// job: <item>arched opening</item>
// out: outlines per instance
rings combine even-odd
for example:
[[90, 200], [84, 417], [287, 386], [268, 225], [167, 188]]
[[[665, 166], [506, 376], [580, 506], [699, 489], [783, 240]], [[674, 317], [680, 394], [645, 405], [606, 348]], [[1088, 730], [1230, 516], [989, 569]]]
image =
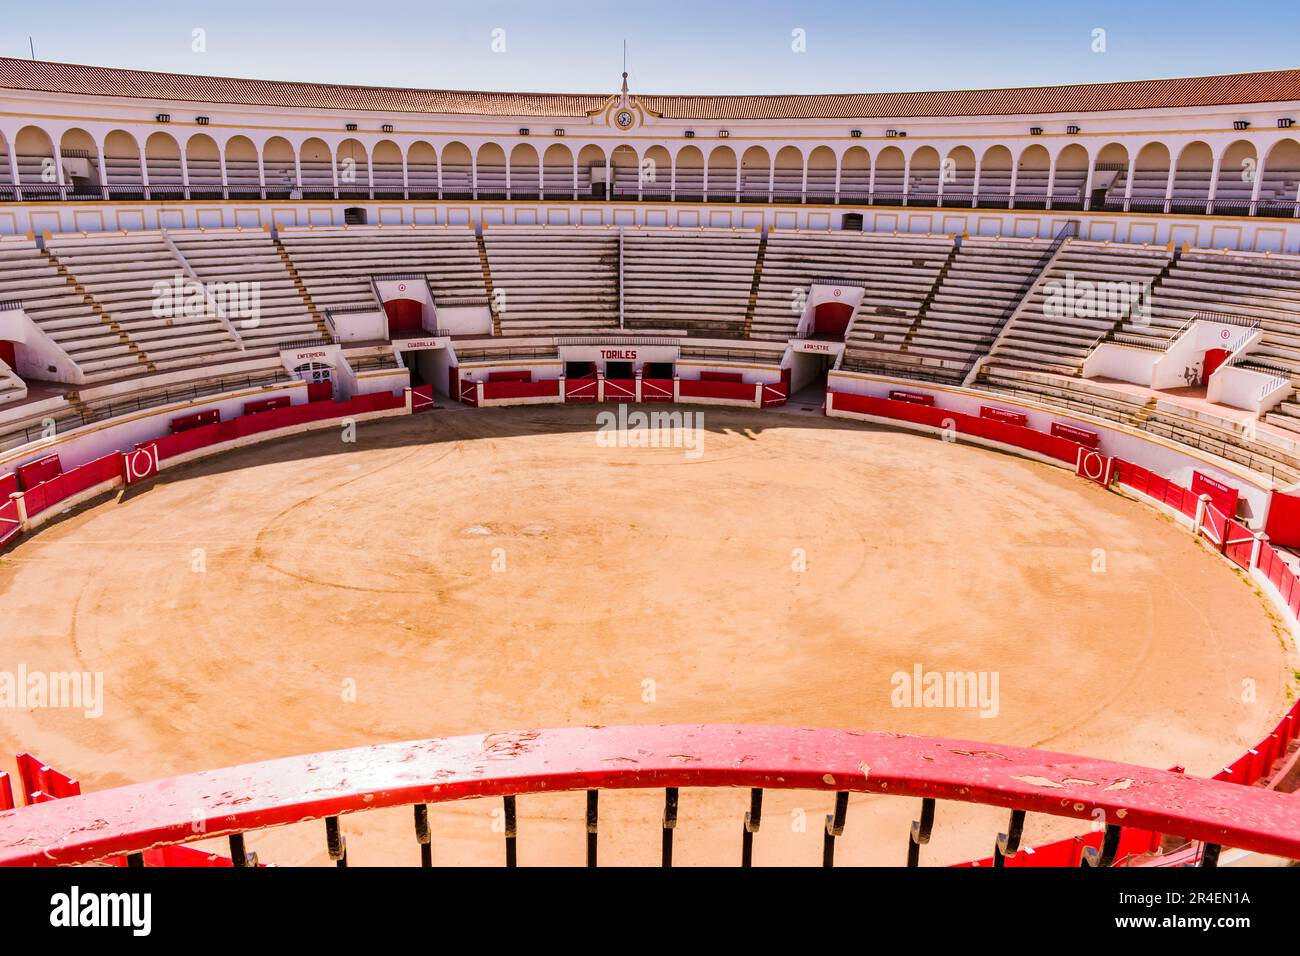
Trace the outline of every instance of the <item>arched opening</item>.
[[835, 180], [838, 164], [836, 157], [832, 149], [826, 146], [818, 146], [809, 155], [807, 165], [806, 201], [820, 203], [833, 203], [835, 195]]
[[97, 199], [103, 197], [98, 151], [95, 140], [84, 130], [75, 128], [66, 131], [60, 139], [60, 148], [65, 185], [69, 186], [68, 198]]
[[1198, 141], [1186, 145], [1179, 153], [1175, 168], [1173, 192], [1171, 198], [1170, 211], [1176, 213], [1204, 214], [1207, 208], [1213, 179], [1213, 152], [1208, 143]]
[[145, 198], [143, 171], [138, 143], [132, 135], [122, 130], [112, 130], [106, 138], [104, 145], [104, 162], [107, 181], [106, 196], [111, 199], [136, 200]]
[[1010, 203], [1011, 169], [1012, 158], [1009, 148], [1003, 145], [995, 145], [986, 150], [981, 158], [977, 178], [978, 205], [982, 207], [997, 208], [1006, 208]]
[[252, 141], [245, 136], [237, 135], [227, 141], [224, 148], [227, 178], [228, 196], [232, 199], [257, 199], [261, 197], [261, 187], [258, 166], [258, 152]]
[[638, 159], [635, 151], [629, 145], [618, 145], [611, 155], [611, 173], [613, 181], [612, 199], [635, 201], [638, 197], [639, 173]]
[[767, 203], [771, 173], [771, 156], [765, 148], [755, 145], [745, 150], [741, 157], [741, 200], [746, 202]]
[[222, 183], [220, 153], [214, 140], [206, 134], [195, 134], [186, 143], [186, 164], [189, 175], [190, 199], [224, 199]]
[[273, 199], [287, 199], [300, 189], [297, 179], [297, 174], [293, 148], [287, 139], [279, 136], [273, 136], [264, 143], [262, 151], [263, 169], [267, 197]]
[[1049, 190], [1050, 166], [1050, 155], [1044, 146], [1036, 144], [1027, 148], [1021, 153], [1017, 162], [1017, 167], [1014, 203], [1016, 208], [1046, 209]]
[[1121, 210], [1124, 206], [1124, 196], [1129, 174], [1129, 155], [1126, 147], [1118, 143], [1109, 143], [1099, 151], [1094, 168], [1089, 208], [1096, 210]]
[[712, 202], [728, 202], [735, 201], [737, 197], [737, 160], [735, 152], [728, 146], [718, 146], [713, 149], [709, 156], [707, 183], [708, 200]]
[[605, 153], [598, 147], [589, 143], [580, 149], [578, 157], [578, 194], [580, 198], [589, 198], [603, 199], [607, 197], [607, 174]]
[[1089, 157], [1086, 149], [1079, 144], [1069, 144], [1057, 156], [1051, 196], [1052, 207], [1056, 209], [1083, 210], [1088, 171]]
[[574, 163], [572, 151], [566, 146], [557, 143], [547, 147], [543, 155], [543, 198], [570, 200], [574, 198], [575, 185], [574, 172]]
[[1256, 180], [1260, 174], [1258, 154], [1253, 144], [1241, 139], [1230, 144], [1222, 156], [1215, 188], [1212, 212], [1217, 215], [1245, 216], [1250, 214], [1250, 204]]
[[905, 160], [901, 149], [891, 146], [882, 150], [878, 156], [875, 165], [875, 180], [872, 195], [872, 202], [877, 205], [900, 206], [904, 204], [904, 190]]
[[942, 186], [942, 204], [946, 206], [961, 207], [970, 207], [973, 199], [976, 169], [976, 158], [972, 148], [965, 146], [957, 146], [950, 150], [944, 159], [940, 169], [940, 178]]
[[480, 146], [476, 154], [475, 180], [478, 200], [503, 200], [507, 198], [506, 170], [507, 166], [506, 156], [503, 148], [495, 143], [485, 143]]
[[940, 170], [938, 151], [928, 145], [919, 148], [912, 154], [908, 172], [908, 205], [923, 206], [938, 206]]
[[149, 180], [149, 194], [151, 199], [160, 200], [184, 199], [184, 189], [180, 149], [175, 139], [169, 134], [162, 132], [155, 132], [148, 137], [145, 143], [145, 164]]
[[651, 200], [665, 200], [670, 197], [672, 160], [667, 148], [661, 145], [655, 145], [646, 150], [641, 162], [641, 187], [643, 199]]
[[472, 199], [474, 194], [473, 175], [473, 162], [470, 151], [464, 143], [452, 142], [444, 148], [441, 158], [441, 169], [443, 198], [463, 200]]
[[521, 143], [512, 148], [509, 159], [510, 175], [510, 197], [515, 200], [538, 200], [541, 194], [540, 171], [537, 151], [531, 144]]
[[773, 181], [773, 200], [779, 203], [802, 203], [803, 195], [804, 156], [798, 148], [791, 146], [785, 146], [776, 153]]
[[404, 194], [402, 159], [401, 151], [397, 144], [390, 140], [382, 140], [375, 144], [371, 164], [372, 187], [375, 198], [401, 199]]
[[0, 131], [0, 200], [12, 200], [17, 197], [16, 184], [12, 175], [10, 161], [11, 157], [9, 144], [6, 136]]
[[365, 199], [370, 197], [369, 187], [370, 175], [369, 157], [366, 149], [356, 138], [349, 138], [342, 141], [337, 148], [335, 159], [337, 173], [338, 195], [340, 199]]
[[675, 198], [680, 201], [702, 201], [704, 184], [704, 162], [702, 150], [694, 146], [687, 146], [678, 152], [675, 159]]
[[1144, 212], [1163, 212], [1170, 168], [1170, 153], [1165, 145], [1159, 142], [1146, 144], [1136, 155], [1131, 172], [1131, 189], [1129, 195], [1128, 208], [1133, 211]]
[[852, 146], [845, 152], [840, 165], [840, 188], [839, 193], [841, 202], [859, 204], [868, 202], [869, 197], [871, 160], [869, 152], [864, 147]]
[[1277, 142], [1267, 154], [1262, 172], [1262, 179], [1256, 214], [1268, 216], [1295, 216], [1300, 195], [1300, 144], [1294, 139], [1284, 139]]
[[44, 130], [28, 125], [19, 131], [14, 146], [20, 183], [24, 199], [58, 198], [61, 177], [55, 161], [52, 140]]
[[406, 159], [408, 196], [412, 199], [438, 199], [438, 159], [437, 152], [431, 144], [425, 141], [418, 141], [410, 145]]
[[304, 141], [299, 149], [303, 199], [331, 199], [335, 197], [333, 155], [326, 143], [318, 137], [311, 137]]

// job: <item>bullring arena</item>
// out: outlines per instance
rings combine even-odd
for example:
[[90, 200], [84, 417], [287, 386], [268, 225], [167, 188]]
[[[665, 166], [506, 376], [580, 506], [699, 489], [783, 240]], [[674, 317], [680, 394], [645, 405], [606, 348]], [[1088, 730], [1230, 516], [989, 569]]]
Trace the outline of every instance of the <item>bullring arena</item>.
[[39, 60], [0, 57], [0, 774], [0, 867], [492, 866], [1283, 867], [1300, 857], [1300, 159], [1300, 70], [955, 91], [713, 96], [641, 93], [628, 71], [604, 93], [494, 93], [167, 73]]
[[[104, 672], [104, 714], [88, 736], [81, 713], [38, 713], [5, 722], [2, 742], [13, 750], [57, 748], [93, 790], [210, 767], [386, 740], [473, 733], [476, 728], [696, 722], [848, 727], [998, 741], [1212, 774], [1265, 733], [1291, 693], [1289, 636], [1252, 587], [1166, 519], [1047, 465], [913, 434], [790, 414], [706, 409], [700, 449], [598, 446], [594, 408], [446, 412], [363, 425], [353, 447], [332, 430], [183, 467], [149, 489], [70, 514], [6, 557], [1, 580], [13, 650], [34, 669]], [[946, 670], [999, 672], [996, 710], [894, 707], [890, 677], [916, 663]], [[521, 862], [581, 862], [580, 798], [541, 797], [521, 815]], [[482, 800], [432, 815], [440, 864], [495, 863], [501, 851]], [[740, 796], [692, 798], [681, 825], [681, 862], [728, 860]], [[863, 796], [851, 804], [859, 825], [843, 851], [845, 863], [898, 865], [908, 820]], [[654, 863], [659, 849], [653, 809], [613, 798], [608, 863]], [[367, 820], [353, 833], [357, 863], [414, 860], [402, 825]], [[776, 824], [756, 860], [818, 863], [821, 835]], [[322, 841], [293, 828], [258, 842], [263, 856], [284, 863], [325, 862]], [[945, 863], [983, 855], [992, 823], [934, 837]], [[789, 816], [809, 795], [769, 804], [769, 817]], [[1257, 699], [1241, 703], [1242, 676], [1258, 681]], [[1029, 831], [1038, 838], [1072, 832], [1058, 823]]]

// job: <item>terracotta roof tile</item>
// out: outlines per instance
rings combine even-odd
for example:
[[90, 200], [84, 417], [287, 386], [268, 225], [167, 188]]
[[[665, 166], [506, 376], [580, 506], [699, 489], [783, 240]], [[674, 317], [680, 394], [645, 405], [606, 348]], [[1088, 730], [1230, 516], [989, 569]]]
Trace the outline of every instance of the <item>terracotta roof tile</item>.
[[[715, 96], [641, 95], [641, 102], [670, 119], [694, 120], [767, 119], [852, 119], [1069, 113], [1300, 101], [1300, 69], [1227, 75], [1064, 86], [926, 92]], [[307, 83], [162, 73], [0, 57], [0, 88], [232, 105], [499, 116], [578, 117], [603, 107], [609, 94], [529, 93], [440, 90]]]

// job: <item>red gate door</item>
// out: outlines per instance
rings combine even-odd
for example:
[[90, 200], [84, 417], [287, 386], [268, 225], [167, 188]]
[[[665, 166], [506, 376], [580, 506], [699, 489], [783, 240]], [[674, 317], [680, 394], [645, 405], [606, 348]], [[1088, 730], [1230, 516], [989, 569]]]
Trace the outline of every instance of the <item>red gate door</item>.
[[588, 379], [564, 379], [564, 402], [595, 402], [598, 394], [598, 381], [595, 377]]
[[615, 379], [605, 378], [604, 383], [604, 401], [609, 402], [635, 402], [635, 379]]
[[641, 384], [642, 402], [673, 402], [673, 381], [669, 379], [649, 379], [643, 378]]

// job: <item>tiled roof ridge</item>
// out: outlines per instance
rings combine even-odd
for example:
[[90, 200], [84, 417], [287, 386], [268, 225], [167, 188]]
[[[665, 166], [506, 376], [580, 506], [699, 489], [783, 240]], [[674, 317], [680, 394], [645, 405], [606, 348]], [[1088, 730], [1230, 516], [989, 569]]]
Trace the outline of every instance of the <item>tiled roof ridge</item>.
[[[806, 94], [640, 94], [639, 100], [668, 119], [854, 119], [1025, 114], [1211, 106], [1300, 101], [1300, 69], [1192, 77], [964, 90]], [[0, 57], [0, 88], [61, 93], [209, 103], [221, 105], [509, 116], [578, 117], [602, 107], [611, 94], [471, 91], [369, 86], [181, 74]]]

